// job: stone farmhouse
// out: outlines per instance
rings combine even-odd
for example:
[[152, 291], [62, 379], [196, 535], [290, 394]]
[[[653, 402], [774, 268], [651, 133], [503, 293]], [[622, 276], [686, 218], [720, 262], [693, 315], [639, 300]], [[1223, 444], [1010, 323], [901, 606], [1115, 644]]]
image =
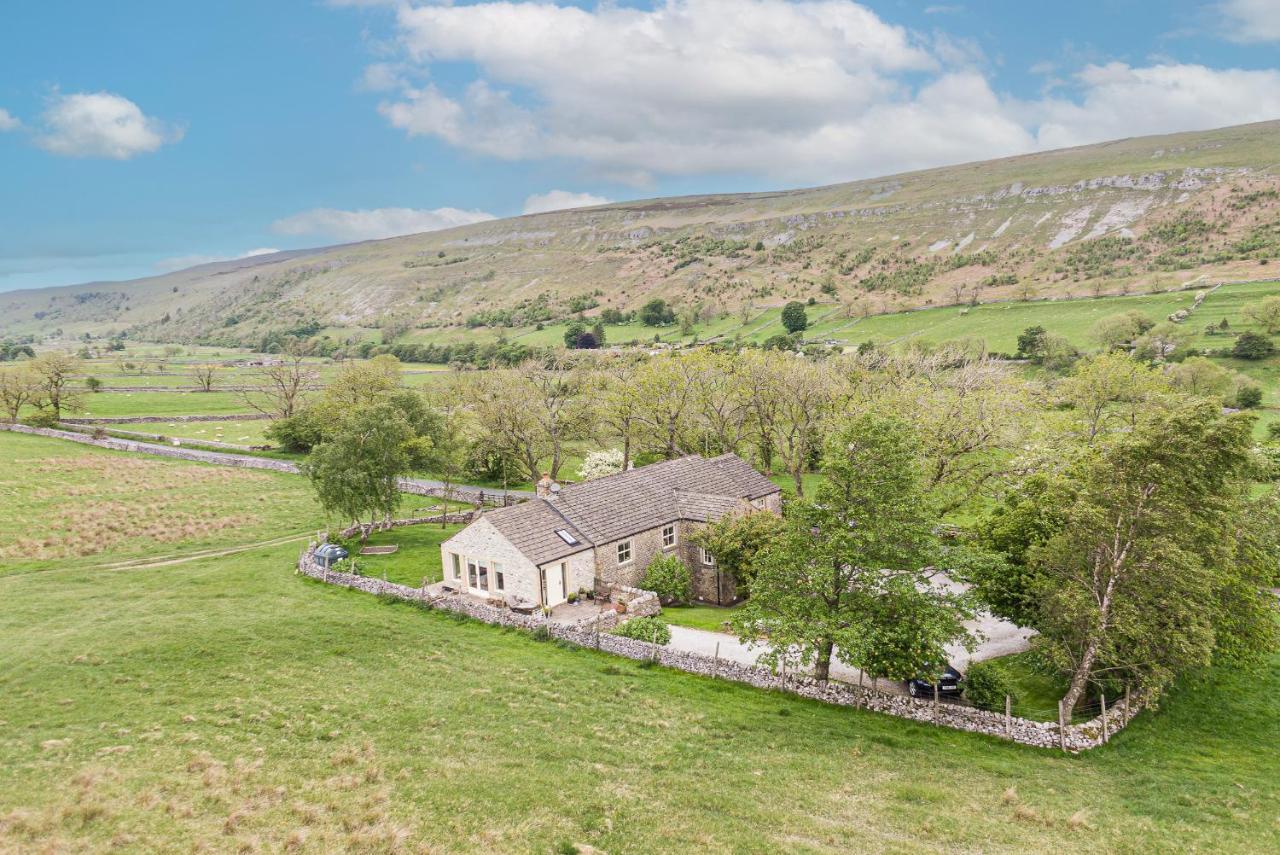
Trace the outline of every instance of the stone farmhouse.
[[660, 554], [675, 554], [692, 569], [695, 598], [723, 604], [736, 600], [735, 581], [717, 567], [713, 556], [689, 542], [689, 535], [699, 527], [733, 513], [781, 512], [781, 489], [737, 455], [727, 454], [708, 459], [694, 454], [563, 487], [544, 476], [537, 486], [537, 497], [520, 505], [488, 511], [441, 545], [445, 586], [514, 606], [555, 606], [566, 601], [568, 594], [586, 589], [604, 597], [619, 587], [637, 587], [649, 563]]

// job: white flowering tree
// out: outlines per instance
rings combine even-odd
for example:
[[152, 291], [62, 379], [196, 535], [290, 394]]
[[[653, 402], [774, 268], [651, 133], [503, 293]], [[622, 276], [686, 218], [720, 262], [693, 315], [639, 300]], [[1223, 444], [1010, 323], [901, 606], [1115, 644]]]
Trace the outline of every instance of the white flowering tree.
[[621, 449], [607, 449], [609, 450], [593, 451], [586, 455], [578, 473], [580, 479], [585, 481], [621, 472], [623, 468], [624, 455]]

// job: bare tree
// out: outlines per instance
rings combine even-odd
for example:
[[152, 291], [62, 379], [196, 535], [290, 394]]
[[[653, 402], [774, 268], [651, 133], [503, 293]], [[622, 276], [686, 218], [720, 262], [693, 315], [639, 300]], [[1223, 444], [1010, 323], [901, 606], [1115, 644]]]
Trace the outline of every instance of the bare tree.
[[639, 428], [638, 441], [646, 448], [662, 455], [667, 459], [673, 459], [690, 450], [689, 436], [693, 421], [689, 406], [693, 386], [692, 379], [695, 369], [687, 358], [672, 355], [655, 357], [642, 364], [634, 377], [636, 400], [635, 421]]
[[720, 453], [739, 451], [749, 427], [751, 412], [750, 387], [736, 355], [714, 353], [704, 350], [688, 357], [694, 359], [694, 371], [692, 375], [691, 403], [700, 422], [698, 426], [708, 444], [711, 439]]
[[217, 366], [210, 364], [194, 365], [190, 371], [191, 376], [198, 390], [204, 392], [208, 392], [212, 391], [216, 381]]
[[318, 377], [318, 371], [305, 361], [305, 356], [295, 351], [289, 351], [277, 362], [266, 365], [253, 376], [259, 382], [256, 387], [247, 388], [241, 392], [241, 397], [248, 406], [273, 418], [288, 418], [296, 414], [307, 393]]
[[613, 436], [620, 438], [623, 444], [623, 456], [622, 467], [624, 471], [630, 467], [633, 455], [633, 445], [637, 428], [636, 413], [638, 406], [634, 381], [637, 369], [636, 363], [629, 358], [609, 359], [596, 376], [599, 392], [599, 397], [596, 409], [598, 421], [612, 432]]
[[837, 388], [830, 371], [825, 367], [802, 358], [793, 358], [786, 361], [776, 361], [773, 377], [777, 391], [777, 452], [792, 477], [797, 495], [804, 496], [803, 476], [816, 451], [822, 444], [824, 423], [831, 412]]
[[535, 425], [540, 432], [551, 459], [548, 471], [553, 479], [557, 479], [563, 462], [566, 441], [581, 437], [592, 419], [588, 396], [582, 394], [587, 378], [580, 365], [566, 358], [558, 358], [545, 363], [533, 359], [517, 367], [516, 373], [524, 388], [524, 397]]
[[34, 377], [38, 395], [34, 402], [39, 408], [49, 410], [54, 420], [60, 420], [63, 409], [74, 409], [80, 405], [82, 398], [82, 391], [71, 385], [74, 375], [79, 371], [81, 364], [80, 360], [70, 355], [58, 353], [47, 353], [31, 361], [30, 366]]

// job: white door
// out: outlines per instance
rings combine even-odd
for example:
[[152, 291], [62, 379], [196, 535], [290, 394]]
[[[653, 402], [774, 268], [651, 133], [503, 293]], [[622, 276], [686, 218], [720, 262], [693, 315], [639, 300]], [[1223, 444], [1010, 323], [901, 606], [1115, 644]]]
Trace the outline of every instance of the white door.
[[543, 584], [544, 605], [555, 606], [565, 601], [564, 583], [565, 571], [565, 564], [541, 568]]

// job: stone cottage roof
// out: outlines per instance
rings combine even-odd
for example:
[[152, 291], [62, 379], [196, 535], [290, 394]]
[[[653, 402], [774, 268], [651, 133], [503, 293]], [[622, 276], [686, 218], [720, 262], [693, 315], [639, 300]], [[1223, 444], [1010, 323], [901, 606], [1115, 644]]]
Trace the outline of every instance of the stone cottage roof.
[[[614, 541], [679, 520], [714, 521], [746, 502], [780, 492], [780, 488], [736, 455], [728, 454], [709, 459], [691, 455], [564, 487], [554, 498], [538, 498], [516, 506], [483, 514], [514, 546], [536, 564], [557, 560], [590, 547]], [[565, 529], [579, 544], [569, 544], [555, 532]]]

